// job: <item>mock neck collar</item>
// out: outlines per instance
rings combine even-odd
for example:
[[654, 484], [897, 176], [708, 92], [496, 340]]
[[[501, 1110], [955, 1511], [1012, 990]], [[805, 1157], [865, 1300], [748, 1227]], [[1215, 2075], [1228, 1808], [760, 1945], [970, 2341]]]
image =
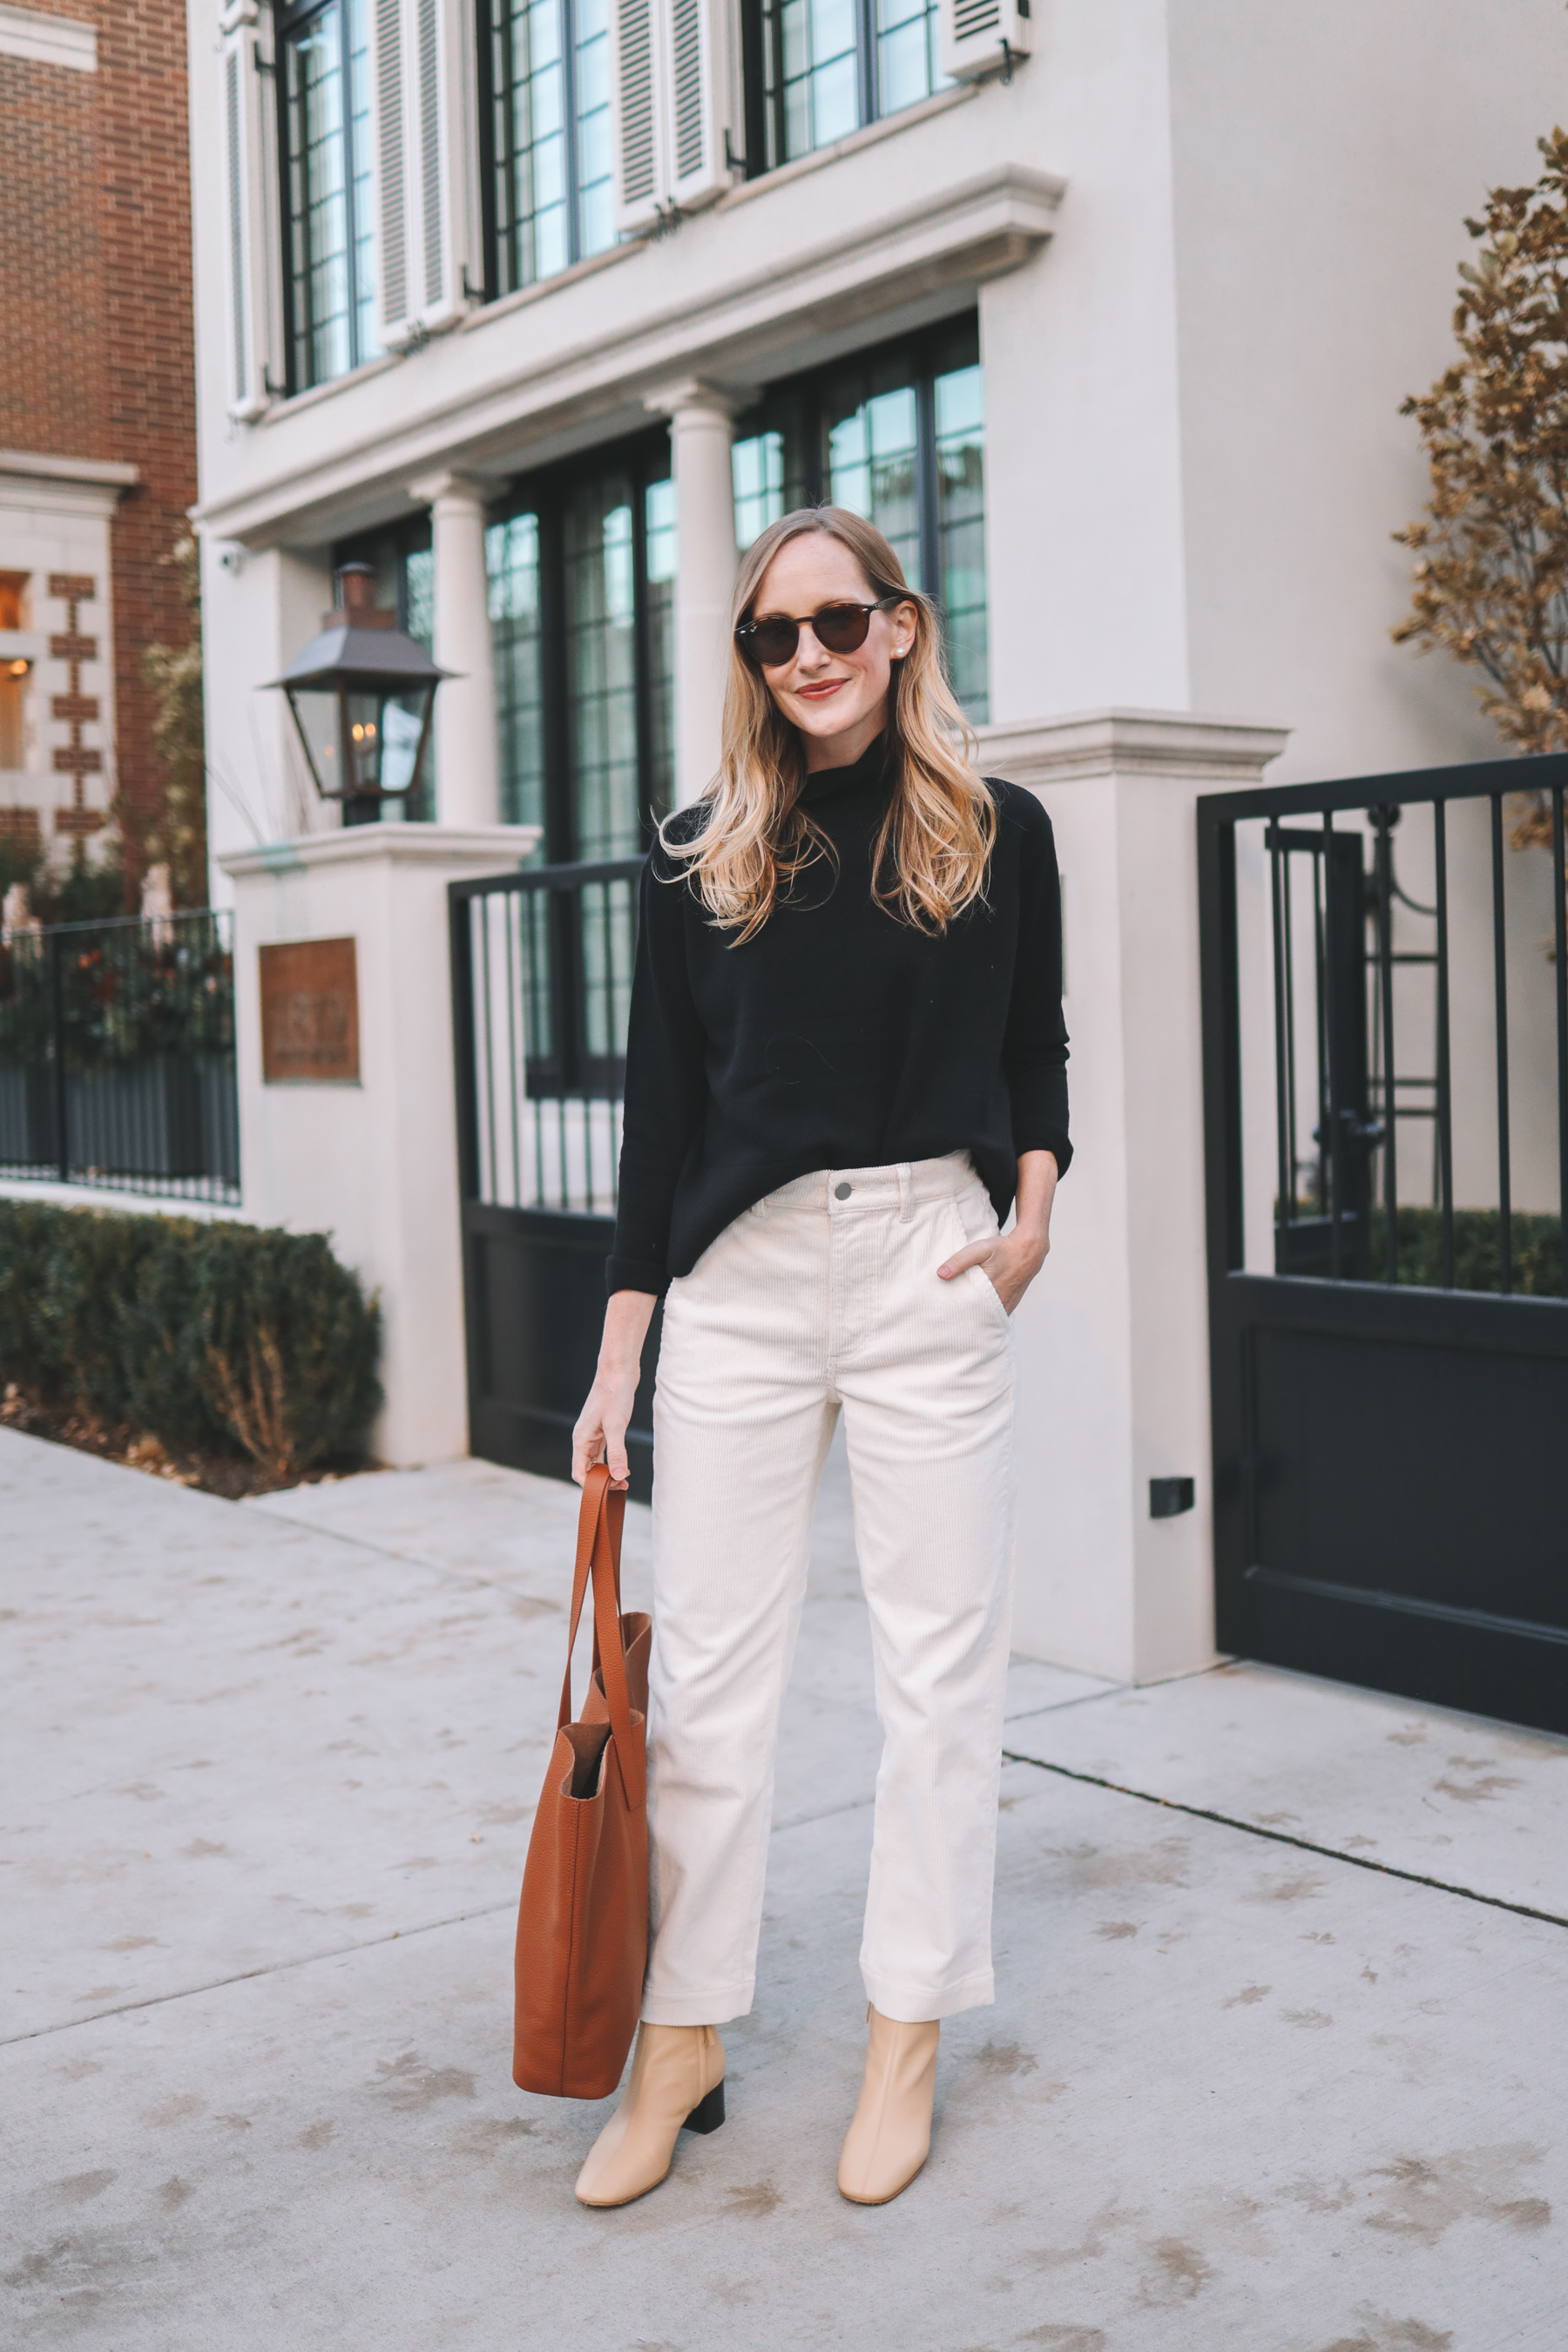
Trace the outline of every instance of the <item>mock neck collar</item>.
[[816, 771], [808, 774], [802, 787], [797, 805], [812, 807], [825, 801], [871, 787], [879, 788], [884, 784], [888, 743], [886, 732], [880, 733], [858, 760], [847, 765]]

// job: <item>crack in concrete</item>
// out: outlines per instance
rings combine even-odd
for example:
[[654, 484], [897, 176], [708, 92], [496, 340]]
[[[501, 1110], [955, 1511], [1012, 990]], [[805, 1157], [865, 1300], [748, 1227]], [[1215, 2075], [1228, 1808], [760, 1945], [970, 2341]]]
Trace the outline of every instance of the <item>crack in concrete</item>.
[[1385, 1863], [1206, 1808], [1115, 1782], [1109, 1778], [1004, 1748], [1003, 1759], [1039, 1769], [1080, 1784], [1091, 1786], [1321, 1857], [1559, 1927], [1568, 1928], [1568, 1916]]
[[465, 1922], [515, 1910], [516, 1896], [502, 1902], [411, 1927], [362, 1941], [264, 1964], [216, 1979], [95, 2011], [89, 2017], [61, 2021], [0, 2039], [1, 2049], [91, 2024], [107, 2018], [199, 1996], [226, 1987], [356, 1954]]

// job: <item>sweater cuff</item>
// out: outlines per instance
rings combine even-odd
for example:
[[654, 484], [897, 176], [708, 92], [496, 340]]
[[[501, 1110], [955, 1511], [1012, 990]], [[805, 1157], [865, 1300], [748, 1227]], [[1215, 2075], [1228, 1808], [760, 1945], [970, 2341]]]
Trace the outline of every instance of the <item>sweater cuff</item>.
[[662, 1298], [668, 1287], [669, 1277], [665, 1270], [653, 1268], [645, 1262], [632, 1257], [613, 1255], [605, 1260], [605, 1286], [606, 1298], [622, 1290], [637, 1291]]
[[1019, 1157], [1027, 1150], [1048, 1150], [1055, 1155], [1058, 1164], [1058, 1181], [1066, 1175], [1072, 1160], [1072, 1146], [1066, 1131], [1043, 1128], [1031, 1133], [1015, 1136], [1015, 1150]]

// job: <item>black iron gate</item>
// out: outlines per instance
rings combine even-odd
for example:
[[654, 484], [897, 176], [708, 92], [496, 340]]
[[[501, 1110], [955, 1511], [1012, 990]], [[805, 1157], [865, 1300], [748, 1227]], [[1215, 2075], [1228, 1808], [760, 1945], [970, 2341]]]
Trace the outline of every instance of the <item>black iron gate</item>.
[[[1568, 920], [1563, 868], [1568, 758], [1552, 757], [1205, 797], [1198, 808], [1218, 1642], [1236, 1653], [1532, 1725], [1568, 1731]], [[1510, 848], [1515, 827], [1545, 846]]]
[[[570, 1475], [570, 1432], [593, 1379], [605, 1303], [604, 1267], [613, 1234], [625, 1045], [636, 938], [638, 858], [542, 867], [449, 887], [449, 905], [471, 1451], [483, 1457], [553, 1476]], [[629, 1444], [633, 1495], [647, 1500], [652, 1486], [651, 1399], [661, 1319], [656, 1312], [643, 1356], [643, 1374]]]

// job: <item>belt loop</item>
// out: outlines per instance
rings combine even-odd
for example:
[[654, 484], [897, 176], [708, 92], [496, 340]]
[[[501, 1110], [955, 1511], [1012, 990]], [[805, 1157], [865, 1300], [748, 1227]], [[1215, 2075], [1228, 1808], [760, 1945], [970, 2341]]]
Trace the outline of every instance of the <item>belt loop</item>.
[[915, 1191], [912, 1162], [898, 1163], [898, 1173], [900, 1198], [900, 1223], [908, 1224], [912, 1221], [915, 1204]]

